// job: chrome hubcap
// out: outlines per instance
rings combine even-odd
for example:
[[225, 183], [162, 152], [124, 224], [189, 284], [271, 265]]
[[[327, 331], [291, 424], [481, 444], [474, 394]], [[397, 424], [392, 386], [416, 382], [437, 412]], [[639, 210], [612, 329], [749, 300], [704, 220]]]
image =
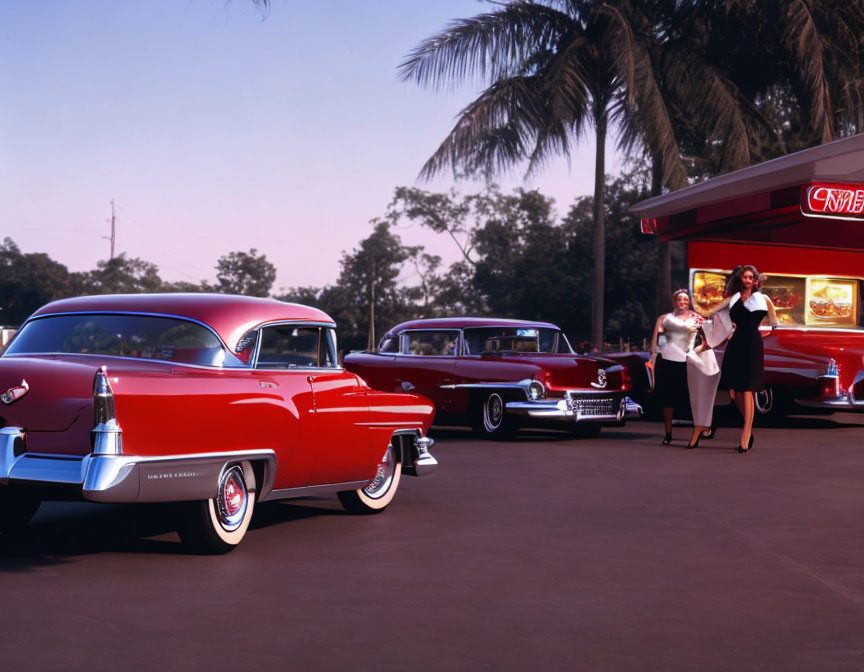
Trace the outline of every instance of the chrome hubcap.
[[771, 411], [773, 404], [773, 390], [766, 388], [756, 393], [755, 398], [755, 402], [758, 409], [763, 414]]
[[498, 394], [491, 394], [484, 406], [484, 426], [487, 431], [493, 432], [500, 428], [503, 419], [504, 405], [503, 401]]
[[381, 462], [378, 464], [375, 477], [362, 491], [370, 498], [376, 499], [385, 495], [391, 486], [395, 472], [396, 464], [392, 443], [388, 448]]
[[235, 465], [225, 471], [220, 479], [219, 490], [217, 497], [217, 506], [219, 522], [224, 529], [230, 532], [239, 528], [245, 516], [248, 504], [248, 493], [241, 468]]

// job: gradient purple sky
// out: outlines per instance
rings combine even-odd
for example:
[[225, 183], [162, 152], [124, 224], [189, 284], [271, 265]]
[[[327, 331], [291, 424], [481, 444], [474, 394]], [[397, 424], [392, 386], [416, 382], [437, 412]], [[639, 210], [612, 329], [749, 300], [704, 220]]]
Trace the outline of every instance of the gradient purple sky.
[[[281, 287], [332, 284], [338, 276], [340, 257], [371, 232], [369, 220], [383, 214], [396, 186], [415, 184], [420, 167], [449, 131], [456, 114], [477, 92], [468, 87], [446, 95], [397, 81], [396, 68], [411, 48], [452, 20], [486, 11], [490, 5], [474, 0], [381, 0], [377, 2], [274, 0], [266, 19], [245, 0], [150, 0], [143, 2], [108, 0], [0, 2], [0, 209], [0, 238], [10, 236], [26, 252], [45, 252], [75, 271], [87, 270], [109, 255], [110, 199], [116, 200], [118, 219], [117, 251], [156, 263], [164, 280], [214, 280], [216, 259], [230, 251], [257, 248], [277, 266], [276, 293]], [[505, 188], [522, 185], [555, 197], [561, 212], [577, 197], [593, 191], [593, 144], [586, 139], [568, 165], [561, 159], [527, 183], [517, 174], [498, 181]], [[423, 244], [449, 261], [458, 257], [451, 241], [415, 227], [399, 230], [405, 244]], [[453, 181], [441, 179], [423, 188], [448, 189]], [[477, 184], [459, 183], [461, 192], [477, 191]], [[606, 172], [617, 172], [620, 163], [609, 160]]]

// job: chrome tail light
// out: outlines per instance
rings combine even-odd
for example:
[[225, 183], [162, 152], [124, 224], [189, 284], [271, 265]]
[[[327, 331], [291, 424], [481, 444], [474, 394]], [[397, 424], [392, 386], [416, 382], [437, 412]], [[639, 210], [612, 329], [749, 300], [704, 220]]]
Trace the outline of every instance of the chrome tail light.
[[93, 390], [94, 425], [91, 435], [91, 445], [93, 454], [101, 454], [116, 455], [122, 453], [122, 431], [116, 419], [116, 408], [113, 389], [105, 365], [97, 371], [94, 379]]
[[819, 389], [820, 398], [824, 400], [831, 400], [840, 398], [842, 395], [840, 386], [839, 369], [836, 362], [833, 358], [828, 361], [826, 374], [818, 377]]

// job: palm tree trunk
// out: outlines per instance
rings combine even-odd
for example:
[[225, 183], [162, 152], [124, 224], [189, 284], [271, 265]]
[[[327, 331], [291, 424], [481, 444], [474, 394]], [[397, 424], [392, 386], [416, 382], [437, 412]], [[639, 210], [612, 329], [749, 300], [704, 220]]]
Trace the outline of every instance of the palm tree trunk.
[[595, 104], [596, 153], [595, 168], [593, 225], [593, 254], [594, 262], [592, 306], [592, 344], [598, 351], [602, 352], [604, 348], [604, 306], [605, 284], [605, 145], [608, 119], [606, 112], [605, 105]]
[[[663, 242], [658, 245], [658, 264], [656, 310], [655, 314], [659, 315], [668, 312], [672, 293], [671, 280], [671, 243]], [[659, 196], [662, 192], [662, 164], [659, 158], [655, 156], [652, 160], [652, 175], [651, 196]]]

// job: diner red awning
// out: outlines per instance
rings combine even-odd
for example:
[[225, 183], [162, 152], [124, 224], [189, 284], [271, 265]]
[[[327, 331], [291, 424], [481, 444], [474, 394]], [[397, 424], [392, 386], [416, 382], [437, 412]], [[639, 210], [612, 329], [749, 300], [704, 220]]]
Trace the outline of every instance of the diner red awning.
[[642, 219], [643, 231], [656, 233], [660, 241], [677, 240], [725, 241], [775, 245], [792, 245], [843, 250], [864, 250], [864, 133], [815, 147], [723, 175], [707, 181], [637, 203], [630, 209]]

